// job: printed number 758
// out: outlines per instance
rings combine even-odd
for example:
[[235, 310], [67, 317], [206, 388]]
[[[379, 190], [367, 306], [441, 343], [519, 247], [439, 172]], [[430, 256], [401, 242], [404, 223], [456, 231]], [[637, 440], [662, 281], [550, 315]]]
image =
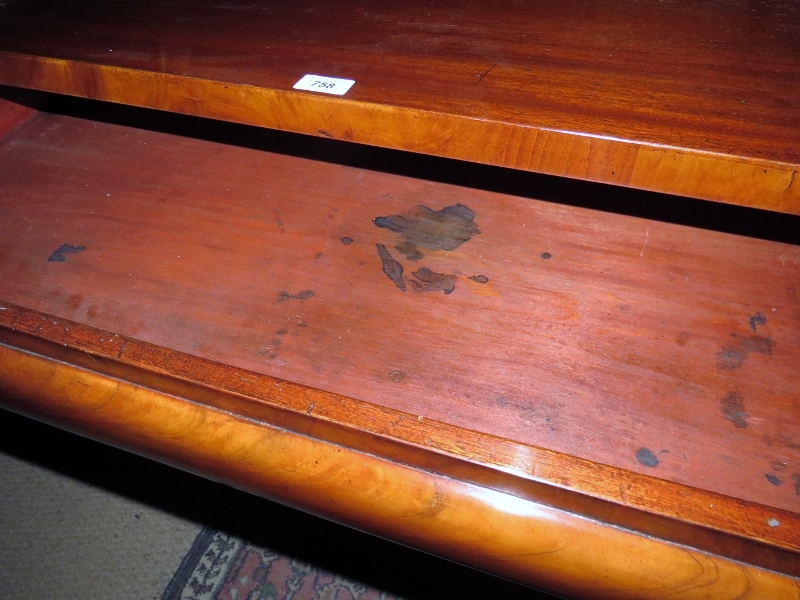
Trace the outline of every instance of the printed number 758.
[[336, 83], [332, 82], [315, 81], [310, 87], [314, 87], [315, 86], [328, 89], [335, 87]]

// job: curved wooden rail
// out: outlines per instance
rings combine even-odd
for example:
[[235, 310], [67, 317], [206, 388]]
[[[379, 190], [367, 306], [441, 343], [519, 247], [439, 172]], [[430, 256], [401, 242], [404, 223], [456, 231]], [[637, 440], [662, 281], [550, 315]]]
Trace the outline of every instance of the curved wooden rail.
[[0, 346], [0, 387], [9, 408], [71, 430], [350, 525], [422, 549], [535, 586], [578, 598], [716, 598], [800, 598], [798, 581], [774, 573], [613, 528], [504, 493], [400, 465], [325, 442], [310, 438], [5, 346]]
[[[0, 83], [520, 169], [800, 214], [798, 113], [797, 2], [757, 14], [748, 7], [721, 2], [579, 2], [574, 5], [505, 2], [482, 4], [400, 2], [377, 11], [348, 1], [295, 3], [233, 0], [225, 3], [97, 2], [20, 3], [5, 10], [5, 26], [0, 25]], [[355, 87], [342, 98], [292, 90], [293, 84], [307, 73], [356, 79]]]

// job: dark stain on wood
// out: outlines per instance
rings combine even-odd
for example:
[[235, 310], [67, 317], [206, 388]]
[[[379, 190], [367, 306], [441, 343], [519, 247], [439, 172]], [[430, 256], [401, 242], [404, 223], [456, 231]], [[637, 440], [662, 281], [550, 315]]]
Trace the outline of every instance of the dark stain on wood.
[[275, 220], [279, 228], [279, 230], [281, 234], [285, 233], [285, 224], [282, 219], [281, 220], [280, 213], [277, 211], [273, 211], [274, 217], [275, 215]]
[[751, 329], [753, 333], [756, 333], [757, 327], [766, 325], [767, 320], [764, 314], [760, 312], [757, 312], [749, 318], [749, 324]]
[[676, 338], [676, 343], [680, 346], [686, 346], [691, 336], [690, 332], [685, 331], [681, 331]]
[[786, 469], [787, 464], [783, 462], [775, 460], [774, 460], [770, 462], [770, 467], [775, 471], [782, 471]]
[[800, 474], [796, 473], [792, 473], [792, 479], [794, 486], [795, 492], [797, 496], [800, 496]]
[[284, 327], [276, 331], [276, 335], [282, 336], [287, 334], [288, 333], [288, 329]]
[[769, 338], [757, 335], [747, 336], [742, 336], [735, 334], [730, 335], [736, 340], [731, 342], [723, 347], [717, 354], [718, 361], [717, 368], [724, 370], [734, 370], [739, 368], [744, 362], [749, 354], [754, 353], [765, 355], [771, 355], [774, 344]]
[[354, 240], [350, 237], [344, 236], [346, 237], [342, 237], [341, 240], [342, 244], [347, 245], [345, 246], [352, 244]]
[[406, 288], [403, 276], [403, 267], [391, 254], [384, 244], [376, 244], [378, 254], [382, 262], [382, 269], [389, 279], [394, 282], [398, 289], [406, 292]]
[[273, 359], [277, 357], [279, 351], [281, 346], [281, 340], [275, 337], [267, 346], [263, 346], [257, 349], [255, 353], [256, 355], [261, 357], [268, 356], [269, 359]]
[[83, 246], [76, 246], [66, 243], [64, 243], [49, 256], [47, 260], [49, 262], [66, 262], [66, 254], [72, 254], [84, 251], [87, 247]]
[[636, 458], [640, 464], [649, 467], [656, 467], [660, 462], [655, 455], [650, 449], [642, 447], [644, 448], [639, 448], [636, 452]]
[[776, 486], [780, 486], [782, 482], [781, 481], [778, 477], [772, 474], [765, 474], [765, 476], [769, 483]]
[[278, 293], [277, 302], [279, 303], [290, 300], [307, 300], [315, 295], [313, 291], [309, 290], [303, 290], [295, 294], [291, 294], [287, 292], [283, 291]]
[[407, 241], [403, 241], [395, 245], [395, 249], [402, 254], [409, 260], [416, 261], [424, 257], [424, 256], [415, 245]]
[[737, 391], [729, 391], [720, 401], [720, 408], [724, 418], [734, 424], [736, 428], [742, 429], [746, 429], [748, 425], [747, 419], [750, 415], [746, 413], [743, 398]]
[[83, 301], [83, 296], [80, 294], [73, 294], [68, 297], [67, 303], [73, 310], [77, 310], [81, 305]]
[[415, 261], [423, 257], [421, 250], [453, 250], [480, 232], [477, 225], [474, 221], [475, 213], [466, 206], [459, 203], [436, 211], [424, 206], [418, 206], [406, 214], [376, 217], [373, 221], [376, 226], [388, 229], [402, 235], [404, 239], [394, 247], [409, 260]]
[[768, 447], [777, 447], [783, 449], [788, 449], [798, 451], [800, 451], [800, 441], [796, 441], [791, 437], [779, 431], [776, 435], [765, 434], [761, 435], [764, 442]]
[[543, 259], [548, 260], [552, 257], [551, 253], [547, 252], [545, 252], [540, 255], [540, 257]]
[[96, 316], [98, 311], [98, 307], [95, 305], [91, 305], [87, 310], [87, 315], [88, 319], [92, 319]]
[[487, 277], [483, 275], [475, 275], [468, 278], [469, 279], [478, 283], [479, 283], [483, 284], [488, 282], [489, 281], [488, 277]]
[[445, 294], [450, 294], [455, 288], [456, 276], [434, 272], [427, 267], [424, 267], [411, 273], [417, 279], [407, 279], [411, 285], [413, 290], [418, 292], [437, 291], [441, 291]]

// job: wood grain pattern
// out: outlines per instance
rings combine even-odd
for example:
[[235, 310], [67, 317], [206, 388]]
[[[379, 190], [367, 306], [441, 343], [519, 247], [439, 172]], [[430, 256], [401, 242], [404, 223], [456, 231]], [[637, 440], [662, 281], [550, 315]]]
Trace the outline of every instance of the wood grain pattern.
[[264, 425], [127, 383], [0, 345], [0, 389], [7, 407], [72, 430], [324, 516], [423, 549], [544, 589], [577, 598], [737, 598], [799, 598], [799, 580], [609, 527], [503, 493], [416, 470], [320, 441]]
[[800, 575], [800, 517], [795, 513], [765, 507], [535, 447], [531, 447], [400, 412], [157, 347], [147, 343], [9, 305], [0, 305], [0, 342], [21, 349], [222, 410], [396, 462], [512, 494], [568, 512], [783, 573]]
[[[4, 139], [0, 184], [4, 205], [0, 254], [1, 299], [54, 316], [53, 328], [34, 314], [4, 323], [101, 357], [107, 351], [124, 363], [251, 399], [223, 406], [213, 393], [204, 401], [322, 437], [356, 447], [523, 495], [646, 532], [767, 563], [743, 541], [727, 545], [703, 528], [795, 552], [797, 539], [796, 449], [798, 325], [797, 246], [592, 211], [129, 127], [43, 113]], [[373, 217], [402, 213], [423, 202], [437, 210], [462, 203], [472, 208], [481, 232], [455, 250], [429, 252], [418, 264], [456, 275], [453, 293], [400, 291], [381, 269], [378, 242], [412, 268], [395, 246], [397, 234], [375, 226]], [[67, 333], [57, 319], [69, 319], [148, 343], [104, 348]], [[338, 394], [309, 399], [304, 387], [275, 396], [273, 384], [234, 367]], [[557, 487], [602, 501], [585, 508], [570, 494], [558, 496]], [[64, 243], [84, 250], [48, 260]], [[319, 423], [278, 415], [287, 411], [320, 419]], [[177, 358], [164, 347], [215, 362]], [[607, 503], [650, 514], [640, 519]]]
[[[0, 83], [119, 102], [454, 158], [795, 213], [800, 212], [800, 189], [794, 180], [800, 161], [800, 79], [797, 1], [770, 5], [714, 0], [670, 3], [632, 0], [576, 1], [554, 5], [537, 2], [426, 2], [409, 0], [378, 8], [358, 0], [279, 2], [242, 0], [191, 2], [73, 2], [16, 3], [6, 10], [0, 30]], [[357, 83], [344, 99], [293, 91], [291, 86], [307, 72], [351, 78]]]

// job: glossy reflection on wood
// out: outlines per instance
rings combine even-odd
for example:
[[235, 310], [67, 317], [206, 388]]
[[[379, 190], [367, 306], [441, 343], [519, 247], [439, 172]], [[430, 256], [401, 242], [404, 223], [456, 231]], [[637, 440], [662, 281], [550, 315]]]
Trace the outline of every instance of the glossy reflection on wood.
[[[43, 114], [5, 138], [0, 190], [6, 200], [0, 270], [3, 300], [175, 350], [440, 422], [793, 512], [800, 501], [791, 479], [800, 469], [794, 448], [798, 428], [796, 366], [800, 361], [798, 295], [794, 275], [800, 267], [800, 247], [610, 214], [155, 132]], [[412, 213], [419, 204], [436, 211], [460, 205], [468, 207], [480, 232], [451, 251], [418, 249], [425, 257], [411, 261], [397, 247], [413, 255], [403, 234], [376, 226], [373, 218]], [[404, 293], [388, 275], [378, 244], [403, 267]], [[422, 290], [432, 273], [455, 277], [454, 291]], [[501, 462], [528, 473], [537, 463], [508, 455]], [[86, 249], [50, 260], [63, 244]]]
[[402, 466], [324, 442], [277, 429], [117, 380], [0, 345], [0, 387], [6, 407], [69, 429], [336, 520], [417, 547], [545, 589], [578, 598], [738, 598], [799, 598], [798, 580], [608, 527], [506, 494]]
[[[791, 280], [800, 259], [796, 246], [599, 212], [292, 156], [291, 136], [279, 136], [286, 154], [43, 113], [4, 139], [0, 186], [5, 202], [1, 271], [3, 298], [3, 340], [74, 363], [118, 377], [340, 444], [649, 534], [794, 574], [800, 533], [794, 477], [800, 470], [792, 452], [796, 427], [797, 297]], [[237, 129], [254, 148], [269, 131]], [[139, 120], [141, 111], [118, 113]]]
[[0, 304], [0, 342], [175, 396], [386, 459], [498, 490], [608, 524], [625, 528], [787, 574], [800, 574], [799, 548], [800, 518], [794, 513], [773, 509], [565, 455], [470, 431], [333, 394], [216, 363], [7, 304]]
[[[226, 2], [71, 2], [12, 3], [0, 28], [0, 82], [394, 148], [795, 213], [800, 212], [800, 188], [794, 179], [800, 160], [800, 86], [798, 2], [774, 5], [716, 0], [672, 2], [612, 0], [557, 3], [499, 1], [487, 3], [401, 1], [381, 8], [355, 0], [287, 2], [238, 0]], [[357, 83], [343, 99], [292, 90], [292, 85], [307, 73], [353, 78]]]

